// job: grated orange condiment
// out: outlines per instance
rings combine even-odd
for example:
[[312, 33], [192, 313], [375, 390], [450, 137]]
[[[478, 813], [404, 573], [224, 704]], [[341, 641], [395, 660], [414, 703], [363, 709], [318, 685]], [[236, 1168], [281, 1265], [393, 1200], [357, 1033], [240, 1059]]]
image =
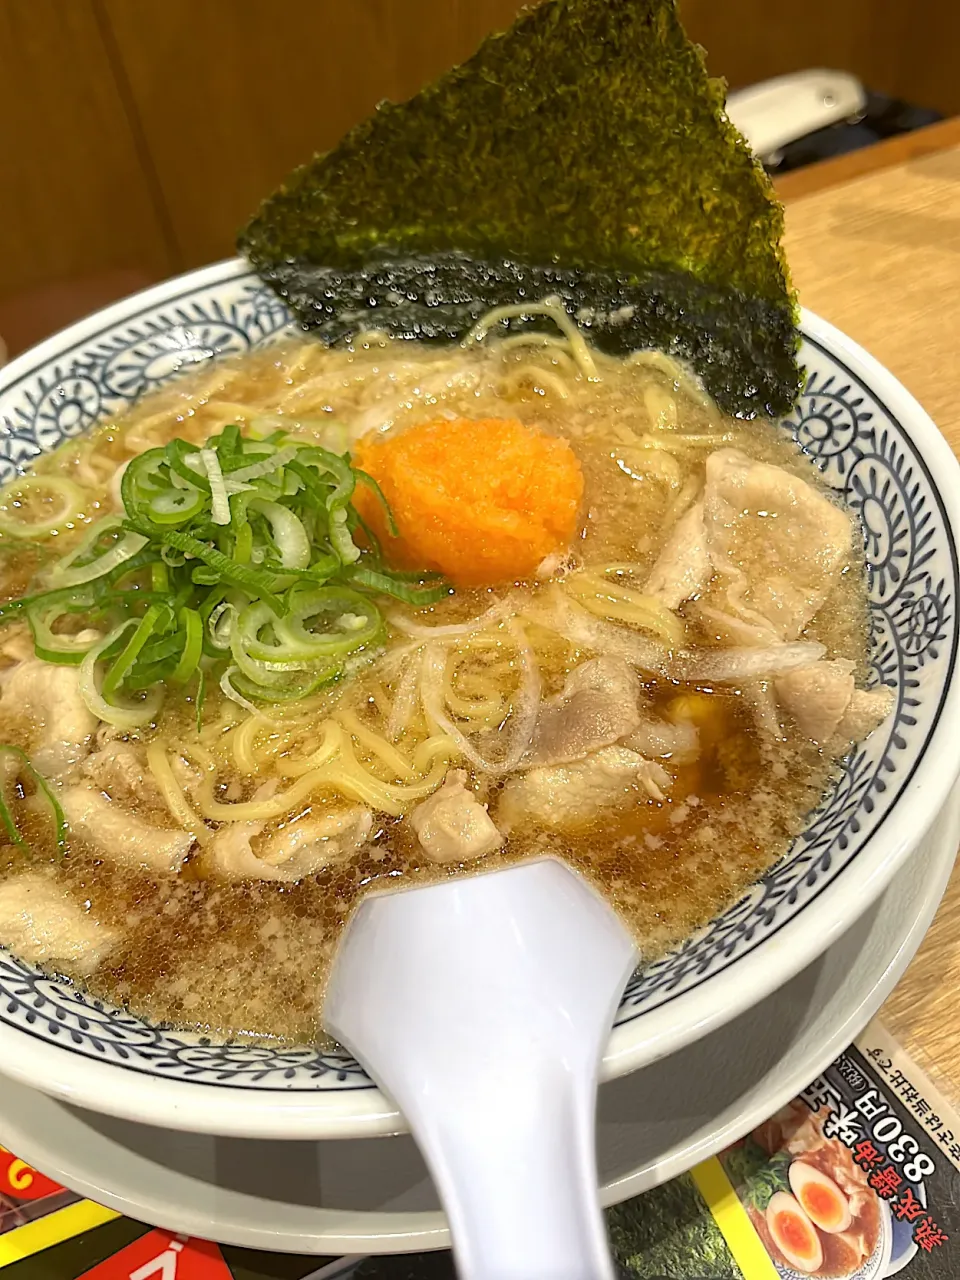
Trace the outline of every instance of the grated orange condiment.
[[359, 487], [355, 499], [359, 512], [382, 538], [385, 557], [393, 567], [438, 570], [456, 585], [488, 585], [529, 578], [544, 557], [568, 547], [575, 536], [584, 480], [578, 460], [567, 442], [513, 419], [471, 419], [430, 421], [390, 435], [366, 437], [355, 449], [353, 462], [377, 480], [393, 510], [400, 537], [388, 537], [383, 514], [373, 495]]

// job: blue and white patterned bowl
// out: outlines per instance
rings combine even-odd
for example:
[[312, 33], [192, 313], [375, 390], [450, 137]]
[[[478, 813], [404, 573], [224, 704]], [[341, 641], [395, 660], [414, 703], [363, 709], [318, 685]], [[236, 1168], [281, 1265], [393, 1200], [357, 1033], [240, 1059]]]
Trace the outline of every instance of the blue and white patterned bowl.
[[[872, 679], [897, 691], [896, 709], [887, 723], [849, 757], [839, 780], [785, 858], [724, 914], [669, 955], [639, 971], [626, 990], [604, 1061], [608, 1078], [638, 1068], [708, 1032], [773, 991], [830, 945], [882, 891], [936, 816], [960, 769], [957, 721], [958, 565], [955, 532], [960, 525], [960, 467], [932, 422], [896, 380], [856, 345], [818, 318], [804, 312], [802, 324], [807, 385], [794, 414], [784, 425], [858, 514], [864, 531], [873, 635]], [[0, 950], [0, 1070], [59, 1097], [123, 1117], [187, 1130], [260, 1137], [346, 1137], [398, 1131], [403, 1121], [352, 1059], [328, 1053], [217, 1045], [149, 1025], [127, 1013], [98, 1003]], [[242, 262], [230, 261], [175, 279], [96, 314], [13, 361], [0, 375], [0, 482], [107, 414], [115, 413], [194, 363], [266, 342], [290, 323], [287, 311]]]

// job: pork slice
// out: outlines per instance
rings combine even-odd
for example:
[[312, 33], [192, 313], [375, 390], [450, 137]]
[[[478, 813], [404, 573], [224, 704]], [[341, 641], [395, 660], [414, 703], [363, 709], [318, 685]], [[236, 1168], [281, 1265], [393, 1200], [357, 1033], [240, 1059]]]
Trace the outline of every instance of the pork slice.
[[604, 657], [582, 663], [571, 672], [559, 696], [543, 704], [538, 716], [531, 745], [520, 764], [522, 768], [573, 762], [585, 758], [594, 751], [614, 743], [637, 728], [640, 722], [639, 702], [642, 687], [634, 670], [623, 659]]
[[263, 833], [263, 822], [241, 822], [226, 824], [219, 830], [203, 853], [203, 866], [212, 877], [231, 880], [268, 880], [291, 883], [317, 873], [328, 866], [348, 861], [363, 845], [369, 837], [373, 820], [371, 811], [363, 806], [351, 805], [343, 808], [301, 818], [286, 824], [263, 840], [256, 852], [251, 842]]
[[871, 1256], [876, 1246], [881, 1228], [879, 1205], [875, 1193], [865, 1187], [853, 1191], [848, 1197], [853, 1221], [848, 1229], [833, 1236], [830, 1243], [836, 1247], [836, 1254], [831, 1250], [828, 1256], [836, 1267], [836, 1274], [849, 1274]]
[[855, 689], [837, 729], [837, 733], [848, 742], [858, 742], [870, 735], [893, 711], [896, 701], [896, 695], [893, 689], [887, 686], [880, 686], [867, 690]]
[[117, 933], [101, 924], [91, 913], [67, 895], [50, 874], [39, 871], [29, 871], [0, 884], [0, 942], [26, 960], [43, 965], [66, 965], [75, 972], [88, 975], [99, 966], [118, 940]]
[[755, 1131], [753, 1136], [769, 1155], [781, 1148], [791, 1154], [803, 1154], [808, 1159], [811, 1153], [819, 1150], [825, 1143], [822, 1131], [822, 1116], [810, 1111], [804, 1103], [794, 1099]]
[[789, 673], [776, 681], [775, 690], [779, 703], [793, 718], [801, 734], [819, 743], [824, 743], [834, 736], [855, 691], [854, 664], [846, 659], [821, 660], [813, 665]]
[[502, 846], [503, 838], [486, 809], [465, 786], [467, 775], [462, 769], [448, 772], [442, 787], [410, 812], [409, 820], [427, 857], [437, 863], [465, 862], [485, 856]]
[[206, 874], [213, 878], [229, 880], [254, 880], [276, 878], [269, 874], [271, 868], [265, 868], [252, 848], [252, 840], [263, 833], [264, 823], [259, 821], [237, 822], [223, 824], [201, 854], [201, 864]]
[[703, 502], [694, 505], [675, 523], [646, 582], [645, 593], [655, 597], [668, 609], [675, 610], [685, 601], [699, 594], [710, 580], [713, 572], [707, 546]]
[[3, 676], [5, 676], [15, 663], [19, 663], [35, 656], [35, 648], [32, 636], [27, 626], [24, 625], [18, 628], [8, 626], [5, 630], [3, 639], [0, 643], [0, 658], [4, 663]]
[[35, 732], [31, 738], [29, 754], [35, 767], [46, 776], [55, 777], [84, 758], [90, 751], [92, 736], [99, 722], [86, 705], [80, 692], [78, 669], [74, 666], [51, 664], [32, 656], [2, 674], [3, 691], [0, 712], [21, 719], [28, 716], [35, 722]]
[[362, 806], [353, 805], [327, 812], [322, 811], [288, 824], [266, 838], [257, 853], [263, 870], [260, 877], [292, 881], [314, 874], [328, 866], [346, 862], [363, 847], [369, 837], [373, 823], [372, 811]]
[[801, 733], [822, 745], [834, 738], [839, 742], [861, 741], [874, 731], [892, 710], [895, 696], [892, 690], [884, 686], [869, 690], [856, 690], [853, 676], [854, 664], [844, 659], [822, 661], [789, 673], [776, 681], [776, 694], [781, 706], [791, 715]]
[[706, 634], [723, 647], [766, 647], [778, 642], [779, 638], [770, 624], [747, 621], [735, 614], [699, 602], [696, 608], [696, 615]]
[[148, 822], [91, 786], [76, 785], [65, 788], [60, 794], [60, 801], [70, 830], [90, 845], [106, 860], [148, 872], [176, 875], [193, 845], [193, 836], [185, 830], [160, 827]]
[[670, 787], [672, 780], [662, 766], [625, 747], [610, 745], [579, 762], [535, 768], [509, 781], [502, 792], [498, 814], [505, 829], [531, 821], [555, 829], [574, 829], [589, 824], [600, 812], [636, 794], [638, 788], [654, 799], [663, 800], [663, 791]]
[[82, 763], [82, 773], [114, 800], [123, 799], [134, 802], [139, 798], [147, 798], [153, 803], [161, 802], [160, 792], [141, 752], [133, 743], [114, 739], [105, 742], [101, 748], [92, 752]]
[[851, 552], [852, 519], [809, 482], [780, 467], [752, 460], [735, 449], [720, 449], [707, 458], [703, 507], [707, 549], [713, 569], [722, 580], [707, 602], [762, 627], [767, 623], [781, 640], [795, 639], [824, 603]]
[[823, 1252], [823, 1261], [819, 1274], [841, 1277], [853, 1275], [873, 1250], [865, 1251], [862, 1233], [848, 1230], [840, 1233], [819, 1233]]

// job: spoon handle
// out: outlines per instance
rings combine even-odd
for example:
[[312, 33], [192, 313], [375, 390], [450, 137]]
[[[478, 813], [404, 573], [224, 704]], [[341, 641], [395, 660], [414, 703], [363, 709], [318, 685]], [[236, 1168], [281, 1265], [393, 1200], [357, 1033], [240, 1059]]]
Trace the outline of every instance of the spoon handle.
[[637, 960], [634, 945], [614, 914], [583, 881], [558, 862], [545, 861], [366, 901], [343, 938], [324, 1008], [325, 1027], [351, 1049], [403, 1113], [431, 1171], [449, 1219], [459, 1274], [466, 1280], [607, 1280], [613, 1275], [597, 1193], [595, 1118], [598, 1066], [623, 987]]
[[409, 1122], [429, 1166], [448, 1217], [460, 1277], [471, 1280], [614, 1280], [597, 1189], [594, 1119], [595, 1093], [590, 1087], [578, 1088], [552, 1063], [553, 1071], [526, 1046], [515, 1043], [503, 1046], [512, 1070], [528, 1073], [526, 1087], [477, 1087], [476, 1079], [431, 1100], [429, 1115]]

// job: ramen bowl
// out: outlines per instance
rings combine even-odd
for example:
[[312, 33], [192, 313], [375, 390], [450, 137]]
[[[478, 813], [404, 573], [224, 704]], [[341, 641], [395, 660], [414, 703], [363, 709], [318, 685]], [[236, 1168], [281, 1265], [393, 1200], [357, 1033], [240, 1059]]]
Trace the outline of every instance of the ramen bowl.
[[[671, 952], [640, 968], [626, 987], [602, 1064], [605, 1078], [620, 1076], [682, 1048], [772, 993], [834, 942], [878, 896], [933, 822], [960, 770], [960, 737], [954, 730], [960, 697], [956, 675], [958, 564], [955, 532], [960, 524], [960, 467], [929, 417], [886, 370], [832, 326], [804, 311], [802, 324], [805, 388], [791, 416], [778, 427], [792, 436], [861, 521], [871, 622], [870, 681], [895, 691], [895, 709], [881, 727], [846, 757], [826, 796], [786, 855], [726, 911]], [[217, 1043], [159, 1026], [93, 999], [68, 983], [0, 950], [0, 1071], [59, 1098], [131, 1120], [198, 1132], [264, 1138], [356, 1137], [402, 1131], [403, 1119], [350, 1056], [325, 1050]], [[87, 318], [13, 361], [0, 374], [0, 483], [62, 443], [198, 363], [270, 341], [292, 322], [286, 308], [241, 261], [228, 261], [167, 282]]]

